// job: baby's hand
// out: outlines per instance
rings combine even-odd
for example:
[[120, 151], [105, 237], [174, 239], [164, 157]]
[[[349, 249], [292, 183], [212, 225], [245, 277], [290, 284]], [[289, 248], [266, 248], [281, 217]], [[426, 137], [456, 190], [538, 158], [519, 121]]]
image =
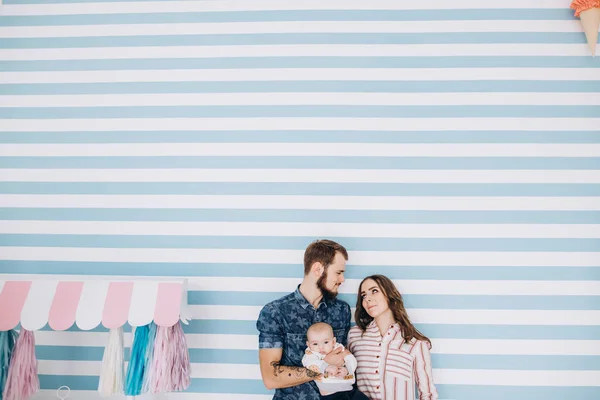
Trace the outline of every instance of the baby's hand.
[[329, 365], [325, 370], [325, 376], [336, 376], [338, 372], [338, 367], [337, 367], [334, 365]]

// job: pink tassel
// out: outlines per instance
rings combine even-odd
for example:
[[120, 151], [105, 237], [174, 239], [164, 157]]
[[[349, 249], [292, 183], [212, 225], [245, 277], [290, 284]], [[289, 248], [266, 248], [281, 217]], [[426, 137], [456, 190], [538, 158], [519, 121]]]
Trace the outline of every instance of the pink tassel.
[[187, 389], [190, 385], [191, 368], [188, 349], [185, 335], [180, 322], [171, 328], [173, 331], [173, 339], [172, 344], [174, 361], [173, 362], [172, 377], [171, 382], [172, 386], [170, 387], [171, 391], [182, 391]]
[[26, 400], [35, 394], [40, 389], [37, 368], [37, 360], [35, 354], [35, 340], [33, 332], [21, 328], [10, 362], [8, 376], [3, 395], [3, 400]]
[[170, 377], [169, 368], [166, 364], [167, 360], [166, 356], [167, 348], [169, 340], [168, 335], [168, 328], [157, 326], [156, 336], [154, 344], [154, 351], [153, 355], [150, 387], [150, 393], [163, 393], [166, 386], [165, 382]]
[[151, 393], [165, 393], [184, 390], [188, 388], [190, 384], [190, 376], [191, 370], [187, 345], [185, 335], [179, 322], [171, 327], [157, 327], [156, 339], [154, 345], [154, 350], [151, 375], [152, 379], [150, 387]]

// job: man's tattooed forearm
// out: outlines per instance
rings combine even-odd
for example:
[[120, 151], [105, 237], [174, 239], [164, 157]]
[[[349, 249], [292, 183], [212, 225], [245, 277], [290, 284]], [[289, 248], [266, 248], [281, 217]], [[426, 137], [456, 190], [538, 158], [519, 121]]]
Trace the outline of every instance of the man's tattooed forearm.
[[321, 374], [303, 367], [293, 366], [283, 366], [278, 362], [274, 361], [270, 363], [273, 368], [273, 372], [275, 377], [282, 375], [286, 372], [285, 367], [289, 371], [287, 376], [292, 376], [292, 372], [296, 378], [301, 378], [305, 376], [312, 378], [318, 377]]
[[274, 372], [274, 376], [279, 376], [279, 374], [283, 373], [283, 368], [279, 362], [273, 361], [271, 364], [273, 368]]

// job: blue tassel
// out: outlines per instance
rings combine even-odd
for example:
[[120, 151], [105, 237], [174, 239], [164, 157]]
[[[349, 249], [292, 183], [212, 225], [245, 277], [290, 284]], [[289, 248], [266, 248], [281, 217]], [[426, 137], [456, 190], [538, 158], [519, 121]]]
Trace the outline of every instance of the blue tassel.
[[135, 331], [133, 344], [132, 346], [130, 360], [128, 366], [125, 385], [125, 394], [128, 396], [137, 396], [141, 394], [143, 382], [146, 356], [148, 345], [149, 329], [149, 325], [136, 327]]
[[14, 330], [10, 330], [8, 331], [0, 331], [0, 400], [2, 399], [5, 385], [6, 383], [9, 369], [9, 365], [11, 357], [13, 351], [18, 337], [18, 333]]

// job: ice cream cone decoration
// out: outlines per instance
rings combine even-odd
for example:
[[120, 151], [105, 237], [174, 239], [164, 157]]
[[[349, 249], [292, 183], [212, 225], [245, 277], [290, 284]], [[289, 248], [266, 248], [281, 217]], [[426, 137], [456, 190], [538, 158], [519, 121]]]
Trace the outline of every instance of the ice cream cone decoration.
[[595, 56], [596, 46], [598, 39], [598, 32], [600, 25], [600, 0], [573, 0], [571, 4], [570, 8], [575, 10], [574, 17], [579, 17], [586, 37], [587, 42], [593, 56]]

